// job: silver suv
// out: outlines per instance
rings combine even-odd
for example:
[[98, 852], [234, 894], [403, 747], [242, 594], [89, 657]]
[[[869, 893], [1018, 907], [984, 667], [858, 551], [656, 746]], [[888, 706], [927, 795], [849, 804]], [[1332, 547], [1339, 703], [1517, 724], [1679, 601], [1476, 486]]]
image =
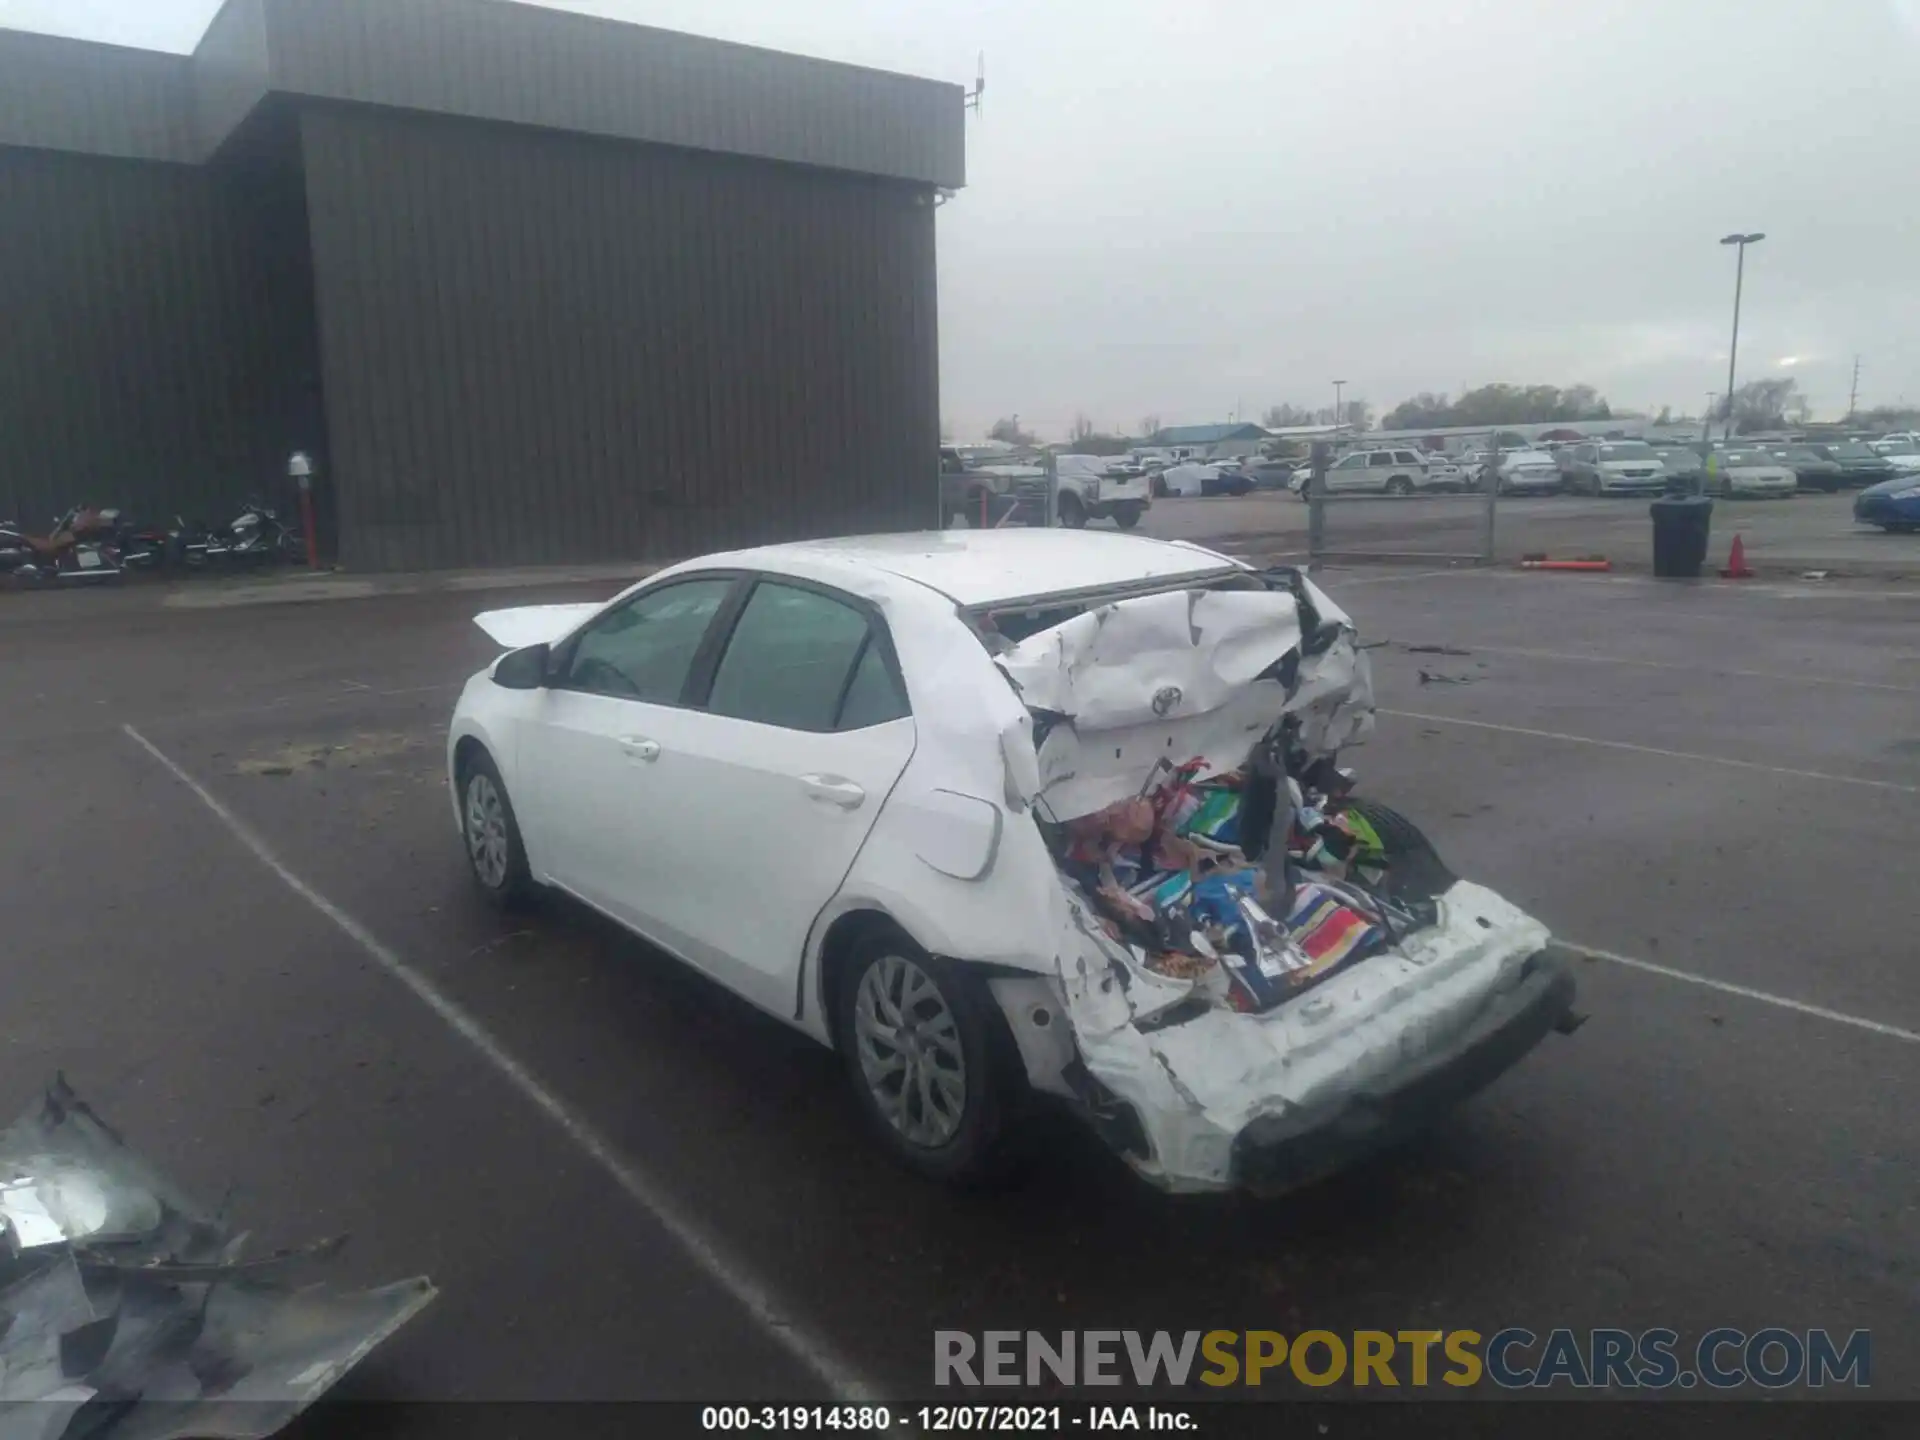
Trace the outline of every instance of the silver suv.
[[1352, 451], [1334, 463], [1327, 473], [1326, 481], [1328, 493], [1378, 493], [1401, 495], [1461, 488], [1464, 479], [1456, 466], [1451, 476], [1431, 476], [1426, 463], [1417, 451], [1410, 449], [1373, 449]]

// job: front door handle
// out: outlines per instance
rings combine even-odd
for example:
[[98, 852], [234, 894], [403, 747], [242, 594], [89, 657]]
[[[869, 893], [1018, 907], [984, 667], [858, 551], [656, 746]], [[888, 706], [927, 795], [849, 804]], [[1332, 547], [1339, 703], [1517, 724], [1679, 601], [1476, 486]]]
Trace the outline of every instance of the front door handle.
[[620, 738], [618, 743], [623, 752], [629, 756], [645, 762], [652, 762], [658, 759], [662, 749], [657, 741], [637, 736], [629, 736]]
[[814, 774], [800, 777], [800, 782], [810, 797], [848, 811], [855, 810], [863, 804], [866, 797], [864, 789], [856, 783], [841, 776]]

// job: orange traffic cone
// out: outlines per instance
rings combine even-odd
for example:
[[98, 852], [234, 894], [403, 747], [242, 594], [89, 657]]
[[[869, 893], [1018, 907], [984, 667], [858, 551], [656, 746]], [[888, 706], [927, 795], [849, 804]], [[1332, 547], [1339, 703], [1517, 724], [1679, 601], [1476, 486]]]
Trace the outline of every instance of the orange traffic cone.
[[1721, 578], [1734, 579], [1751, 578], [1755, 572], [1746, 565], [1742, 535], [1736, 531], [1729, 554], [1727, 566], [1720, 571]]

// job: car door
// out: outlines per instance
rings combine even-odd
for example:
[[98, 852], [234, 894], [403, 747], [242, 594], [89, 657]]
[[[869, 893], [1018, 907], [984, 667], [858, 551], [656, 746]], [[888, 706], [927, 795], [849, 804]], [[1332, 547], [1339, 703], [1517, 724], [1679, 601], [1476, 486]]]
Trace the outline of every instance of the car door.
[[1354, 452], [1342, 458], [1327, 471], [1326, 485], [1329, 492], [1347, 492], [1362, 491], [1368, 488], [1367, 470], [1369, 457], [1366, 452]]
[[886, 627], [873, 607], [841, 592], [787, 578], [758, 577], [741, 600], [724, 641], [702, 660], [681, 725], [663, 733], [655, 774], [662, 809], [652, 818], [663, 843], [633, 850], [622, 893], [647, 930], [754, 1003], [777, 1014], [793, 1016], [804, 942], [817, 916], [840, 889], [886, 798], [914, 751], [915, 730]]
[[746, 582], [739, 574], [713, 574], [678, 579], [645, 591], [595, 618], [555, 652], [550, 679], [518, 739], [512, 800], [540, 875], [677, 950], [671, 939], [653, 934], [633, 905], [628, 874], [657, 862], [659, 850], [672, 843], [670, 827], [662, 824], [667, 794], [661, 779], [675, 768], [667, 753], [684, 727], [686, 696], [699, 657], [728, 601]]
[[1368, 466], [1366, 480], [1366, 489], [1375, 492], [1385, 492], [1396, 467], [1393, 455], [1386, 451], [1373, 451], [1368, 456]]

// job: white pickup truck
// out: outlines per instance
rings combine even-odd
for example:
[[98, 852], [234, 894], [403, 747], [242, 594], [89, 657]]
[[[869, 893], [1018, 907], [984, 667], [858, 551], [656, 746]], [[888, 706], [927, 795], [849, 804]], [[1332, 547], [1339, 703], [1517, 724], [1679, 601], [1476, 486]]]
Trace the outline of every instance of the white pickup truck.
[[1145, 469], [1128, 458], [1070, 454], [1055, 456], [1058, 485], [1058, 513], [1061, 526], [1082, 529], [1089, 519], [1112, 518], [1121, 529], [1133, 529], [1151, 504], [1149, 481]]

